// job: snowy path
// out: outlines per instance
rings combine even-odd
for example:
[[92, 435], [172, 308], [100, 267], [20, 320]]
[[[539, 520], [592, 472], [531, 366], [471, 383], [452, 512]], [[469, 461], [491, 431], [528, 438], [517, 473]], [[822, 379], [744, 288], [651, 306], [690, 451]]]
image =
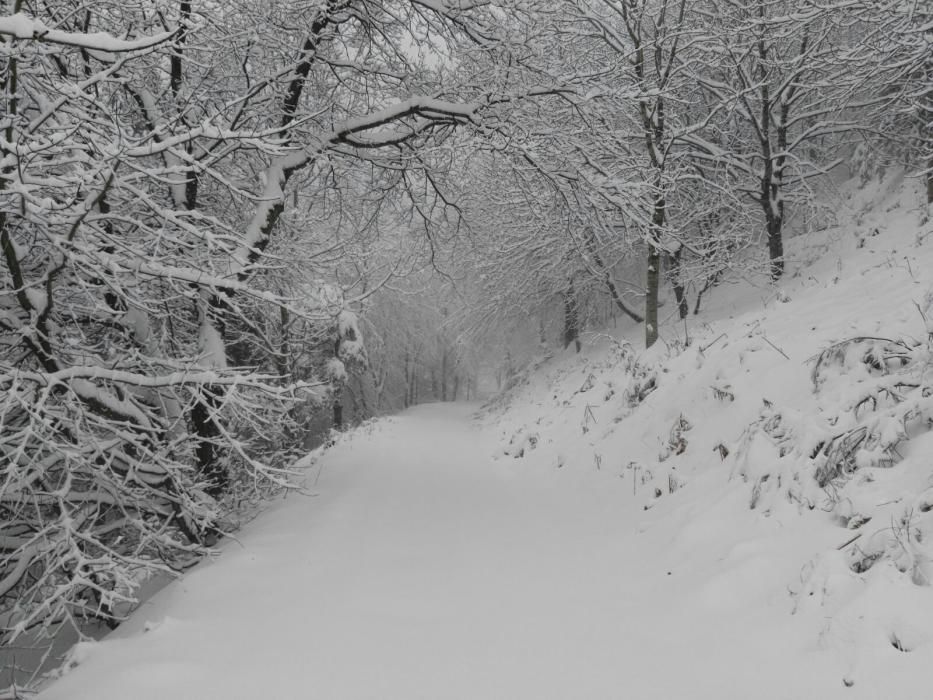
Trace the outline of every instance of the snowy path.
[[531, 472], [518, 460], [491, 460], [492, 444], [470, 426], [466, 408], [428, 405], [382, 425], [372, 435], [358, 437], [326, 454], [315, 498], [292, 497], [248, 527], [239, 544], [230, 542], [220, 560], [201, 567], [154, 598], [110, 640], [86, 647], [79, 666], [40, 696], [46, 700], [322, 698], [329, 700], [499, 699], [702, 698], [755, 698], [858, 697], [832, 673], [814, 686], [817, 657], [797, 653], [802, 637], [791, 629], [786, 603], [761, 605], [772, 632], [751, 634], [761, 621], [746, 615], [758, 602], [738, 614], [728, 582], [695, 598], [697, 583], [667, 573], [663, 543], [650, 535], [635, 535], [641, 513], [626, 505], [622, 480], [558, 470]]

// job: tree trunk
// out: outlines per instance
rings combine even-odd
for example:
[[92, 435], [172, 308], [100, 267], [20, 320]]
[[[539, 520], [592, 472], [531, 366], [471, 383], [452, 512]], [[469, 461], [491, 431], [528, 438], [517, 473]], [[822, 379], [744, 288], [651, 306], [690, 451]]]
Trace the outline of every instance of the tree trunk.
[[927, 162], [927, 204], [933, 204], [933, 156]]
[[777, 281], [783, 274], [785, 268], [782, 229], [783, 218], [773, 211], [771, 202], [766, 200], [766, 216], [770, 265], [770, 272], [772, 281]]
[[705, 293], [711, 289], [719, 280], [721, 276], [721, 273], [717, 272], [712, 275], [708, 276], [704, 285], [697, 293], [696, 300], [693, 312], [694, 315], [698, 315], [700, 310], [702, 299]]
[[205, 492], [214, 497], [219, 497], [229, 485], [229, 476], [226, 466], [219, 459], [219, 451], [216, 442], [221, 433], [214, 414], [219, 407], [221, 397], [214, 391], [215, 387], [209, 385], [202, 388], [190, 414], [193, 431], [197, 436], [195, 454], [199, 476], [206, 484]]
[[783, 227], [783, 204], [779, 201], [780, 193], [780, 184], [775, 175], [773, 162], [768, 160], [765, 165], [765, 169], [761, 182], [760, 201], [765, 218], [770, 265], [770, 273], [772, 281], [777, 281], [783, 274], [785, 266], [782, 231]]
[[644, 321], [643, 317], [629, 307], [624, 301], [615, 283], [600, 254], [594, 232], [590, 229], [587, 230], [586, 241], [587, 248], [596, 266], [601, 274], [612, 299], [618, 309], [635, 321], [636, 323], [640, 323]]
[[776, 125], [778, 152], [775, 162], [771, 183], [770, 194], [770, 204], [773, 214], [773, 228], [769, 228], [769, 251], [772, 267], [772, 279], [777, 280], [783, 273], [785, 269], [783, 242], [783, 226], [785, 210], [783, 196], [783, 185], [786, 155], [788, 148], [788, 125], [790, 104], [786, 99], [782, 99], [780, 107], [780, 118]]
[[448, 393], [447, 389], [448, 381], [448, 354], [446, 349], [442, 350], [441, 363], [441, 401], [446, 402], [448, 399]]
[[648, 243], [645, 320], [646, 348], [650, 348], [658, 340], [658, 316], [661, 254], [658, 245], [666, 220], [666, 200], [662, 194], [662, 172], [659, 170], [656, 176], [656, 190], [659, 194], [656, 197], [653, 208], [651, 238]]
[[654, 243], [648, 242], [645, 317], [646, 348], [650, 348], [658, 339], [658, 311], [659, 289], [659, 277], [660, 255], [659, 250]]
[[[207, 492], [217, 498], [229, 485], [228, 467], [220, 462], [216, 441], [221, 432], [214, 415], [226, 391], [224, 387], [207, 385], [199, 394], [191, 413], [192, 428], [197, 438], [195, 450], [198, 474], [207, 484]], [[181, 123], [185, 124], [183, 106], [180, 102], [180, 92], [185, 80], [183, 56], [192, 9], [190, 0], [182, 0], [179, 4], [179, 29], [169, 61], [169, 83]], [[213, 293], [202, 303], [204, 308], [200, 310], [217, 330], [221, 338], [225, 338], [226, 318], [230, 308], [218, 293]], [[188, 166], [184, 171], [184, 186], [182, 195], [172, 195], [177, 206], [194, 212], [198, 207], [199, 182], [197, 170]], [[190, 156], [190, 143], [185, 147]]]
[[568, 347], [571, 342], [575, 343], [576, 351], [579, 352], [581, 348], [579, 337], [580, 327], [579, 310], [573, 284], [572, 281], [563, 295], [564, 313], [564, 348]]
[[667, 254], [668, 273], [678, 307], [679, 317], [682, 320], [687, 318], [689, 314], [689, 307], [687, 299], [685, 286], [681, 278], [683, 247], [679, 247], [675, 254]]
[[[331, 390], [333, 399], [333, 403], [332, 428], [339, 431], [344, 429], [344, 395], [348, 382], [348, 377], [346, 373], [348, 369], [345, 364], [344, 374], [332, 381]], [[333, 350], [333, 358], [341, 362], [341, 346], [343, 338], [338, 328], [337, 335], [334, 341]]]

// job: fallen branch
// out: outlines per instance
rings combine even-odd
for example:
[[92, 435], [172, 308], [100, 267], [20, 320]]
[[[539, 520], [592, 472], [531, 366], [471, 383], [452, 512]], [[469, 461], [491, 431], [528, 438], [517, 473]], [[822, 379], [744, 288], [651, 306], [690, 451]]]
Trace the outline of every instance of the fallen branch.
[[863, 533], [858, 533], [847, 541], [836, 548], [838, 552], [854, 542], [861, 537]]
[[762, 339], [767, 343], [774, 349], [787, 359], [790, 360], [791, 358], [782, 350], [777, 346], [772, 343], [766, 336], [762, 335]]
[[699, 348], [700, 353], [704, 353], [721, 339], [727, 336], [725, 333], [721, 333], [718, 337], [706, 345]]

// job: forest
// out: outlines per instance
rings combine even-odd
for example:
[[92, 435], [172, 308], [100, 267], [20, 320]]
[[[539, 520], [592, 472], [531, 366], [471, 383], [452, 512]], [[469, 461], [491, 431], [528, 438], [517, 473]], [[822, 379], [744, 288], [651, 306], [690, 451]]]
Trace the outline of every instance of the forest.
[[927, 204], [933, 200], [933, 9], [923, 0], [191, 0], [0, 0], [0, 648], [26, 635], [49, 638], [94, 619], [116, 627], [147, 576], [185, 572], [267, 498], [292, 485], [294, 460], [346, 427], [426, 401], [475, 399], [505, 386], [536, 348], [579, 348], [583, 331], [612, 323], [637, 324], [646, 349], [659, 342], [688, 344], [710, 290], [742, 278], [777, 286], [786, 274], [785, 241], [833, 224], [833, 186], [841, 170], [867, 181], [896, 166], [923, 182]]

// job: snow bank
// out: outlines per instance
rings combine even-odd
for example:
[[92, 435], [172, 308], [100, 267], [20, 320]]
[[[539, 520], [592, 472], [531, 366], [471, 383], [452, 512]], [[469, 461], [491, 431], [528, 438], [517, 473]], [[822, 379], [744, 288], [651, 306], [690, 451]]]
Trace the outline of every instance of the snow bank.
[[[765, 634], [789, 624], [796, 632], [795, 651], [819, 659], [813, 688], [830, 677], [852, 697], [891, 697], [928, 688], [933, 612], [933, 472], [928, 457], [933, 446], [933, 348], [929, 340], [929, 301], [933, 287], [933, 228], [917, 185], [895, 174], [862, 190], [852, 187], [842, 226], [788, 241], [789, 273], [777, 289], [745, 283], [713, 292], [704, 316], [689, 318], [690, 343], [685, 347], [682, 323], [671, 321], [661, 330], [665, 341], [646, 353], [636, 349], [641, 328], [632, 328], [631, 338], [595, 338], [580, 356], [566, 353], [522, 376], [513, 389], [488, 407], [481, 420], [499, 433], [499, 457], [529, 470], [558, 468], [626, 482], [629, 506], [643, 511], [642, 531], [657, 533], [660, 559], [693, 582], [699, 604], [722, 612], [721, 625], [732, 625], [734, 614], [765, 618], [748, 635]], [[788, 693], [781, 697], [826, 697], [815, 691], [807, 696]], [[650, 566], [652, 562], [632, 561], [632, 567]]]

